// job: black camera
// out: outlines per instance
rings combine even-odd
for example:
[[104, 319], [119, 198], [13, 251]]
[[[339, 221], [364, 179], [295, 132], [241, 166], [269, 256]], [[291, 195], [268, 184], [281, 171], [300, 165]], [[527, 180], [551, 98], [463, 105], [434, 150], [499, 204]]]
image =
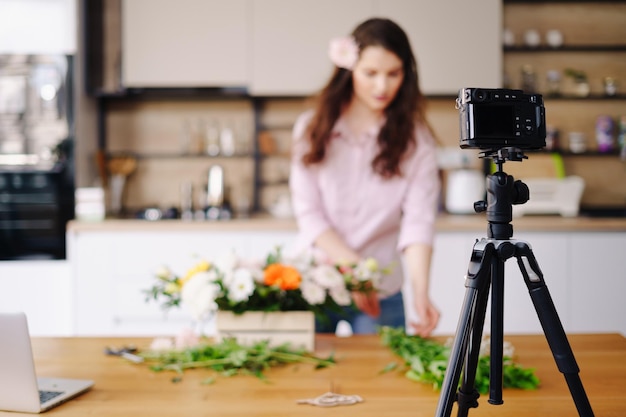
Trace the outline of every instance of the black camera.
[[542, 96], [538, 94], [524, 94], [523, 90], [501, 89], [471, 88], [464, 88], [459, 91], [456, 106], [460, 113], [460, 147], [487, 150], [495, 150], [507, 147], [532, 150], [545, 147], [546, 128], [545, 123], [545, 110]]

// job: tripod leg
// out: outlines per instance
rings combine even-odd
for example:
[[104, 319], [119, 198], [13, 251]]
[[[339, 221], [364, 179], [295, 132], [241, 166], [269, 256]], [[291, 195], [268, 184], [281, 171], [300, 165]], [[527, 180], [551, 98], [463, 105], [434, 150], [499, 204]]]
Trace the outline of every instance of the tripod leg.
[[539, 267], [532, 251], [526, 242], [518, 242], [516, 255], [518, 263], [548, 343], [553, 355], [559, 371], [563, 374], [580, 417], [593, 417], [594, 414], [579, 375], [579, 369], [565, 332]]
[[490, 366], [489, 371], [490, 375], [489, 398], [488, 403], [495, 405], [499, 405], [503, 404], [502, 396], [503, 366], [503, 347], [504, 309], [504, 276], [505, 260], [495, 256], [492, 261], [491, 316], [490, 355]]
[[[474, 387], [474, 383], [487, 302], [490, 279], [491, 266], [490, 261], [494, 251], [492, 243], [484, 248], [477, 248], [482, 241], [474, 245], [466, 280], [466, 292], [446, 373], [443, 383], [436, 413], [436, 417], [450, 417], [455, 398], [459, 400], [459, 416], [466, 416], [469, 408], [478, 406], [477, 400], [478, 396]], [[463, 375], [464, 379], [457, 398], [456, 393], [464, 363]]]

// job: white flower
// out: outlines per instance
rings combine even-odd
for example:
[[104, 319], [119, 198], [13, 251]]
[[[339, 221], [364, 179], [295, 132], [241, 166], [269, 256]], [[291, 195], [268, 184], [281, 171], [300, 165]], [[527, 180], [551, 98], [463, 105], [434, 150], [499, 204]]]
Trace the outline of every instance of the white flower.
[[345, 287], [344, 279], [341, 273], [332, 265], [323, 264], [315, 267], [310, 271], [310, 275], [314, 281], [322, 287], [327, 289], [337, 287]]
[[181, 300], [189, 309], [193, 318], [197, 320], [203, 320], [211, 313], [217, 310], [217, 305], [215, 301], [220, 292], [220, 286], [216, 283], [217, 275], [214, 271], [195, 273], [184, 285], [181, 291]]
[[383, 274], [379, 268], [378, 262], [372, 258], [366, 258], [357, 264], [353, 270], [353, 275], [356, 280], [362, 282], [371, 281], [373, 288], [378, 288], [383, 276]]
[[326, 299], [326, 290], [314, 281], [310, 279], [305, 279], [301, 284], [300, 288], [303, 297], [309, 304], [314, 305], [319, 305], [324, 303]]
[[330, 41], [329, 49], [328, 53], [331, 60], [337, 67], [352, 70], [358, 59], [359, 48], [353, 37], [338, 37], [340, 38], [335, 38]]
[[248, 269], [242, 268], [238, 268], [233, 272], [232, 277], [228, 285], [228, 297], [230, 301], [237, 302], [247, 301], [254, 291], [254, 281], [252, 273]]
[[158, 337], [154, 339], [153, 340], [150, 345], [150, 350], [157, 351], [165, 351], [170, 350], [174, 348], [174, 343], [172, 339], [171, 338], [163, 337]]
[[173, 278], [173, 274], [171, 270], [169, 268], [165, 266], [161, 266], [155, 273], [156, 276], [160, 279], [166, 281], [170, 280]]
[[330, 288], [329, 292], [332, 298], [338, 305], [343, 306], [348, 306], [352, 303], [352, 299], [349, 291], [343, 286], [335, 286], [337, 287]]
[[287, 260], [283, 260], [283, 264], [291, 266], [304, 273], [311, 268], [314, 263], [312, 257], [306, 253], [302, 253], [294, 256]]

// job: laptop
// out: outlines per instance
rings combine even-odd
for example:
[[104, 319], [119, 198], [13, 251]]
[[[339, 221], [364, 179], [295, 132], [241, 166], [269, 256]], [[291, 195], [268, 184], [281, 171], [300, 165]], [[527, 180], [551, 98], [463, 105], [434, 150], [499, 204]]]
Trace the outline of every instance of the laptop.
[[83, 393], [93, 387], [93, 381], [89, 380], [63, 379], [59, 378], [37, 378], [36, 375], [26, 315], [22, 312], [14, 313], [0, 313], [0, 410], [5, 411], [36, 413], [43, 412]]

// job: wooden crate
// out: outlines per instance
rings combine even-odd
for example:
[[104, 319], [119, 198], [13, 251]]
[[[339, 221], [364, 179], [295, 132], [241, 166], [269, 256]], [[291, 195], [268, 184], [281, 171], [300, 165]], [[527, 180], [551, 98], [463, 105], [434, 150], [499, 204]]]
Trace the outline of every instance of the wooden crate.
[[219, 311], [216, 318], [216, 326], [219, 338], [236, 337], [239, 343], [246, 344], [257, 342], [263, 340], [269, 340], [271, 345], [275, 346], [286, 343], [290, 343], [295, 347], [303, 348], [309, 351], [314, 351], [315, 322], [314, 315], [311, 311], [268, 312], [254, 311], [238, 315], [228, 311]]

